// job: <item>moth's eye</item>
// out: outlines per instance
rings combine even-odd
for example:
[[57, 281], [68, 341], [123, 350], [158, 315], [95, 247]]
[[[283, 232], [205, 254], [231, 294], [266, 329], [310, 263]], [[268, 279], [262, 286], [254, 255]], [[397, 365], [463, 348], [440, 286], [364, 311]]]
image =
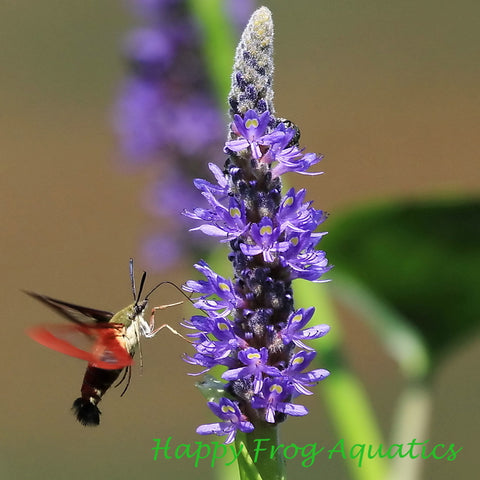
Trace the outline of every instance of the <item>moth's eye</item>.
[[142, 314], [145, 309], [147, 303], [145, 302], [140, 303], [142, 304], [138, 304], [134, 306], [134, 312], [133, 316], [135, 317], [141, 314]]

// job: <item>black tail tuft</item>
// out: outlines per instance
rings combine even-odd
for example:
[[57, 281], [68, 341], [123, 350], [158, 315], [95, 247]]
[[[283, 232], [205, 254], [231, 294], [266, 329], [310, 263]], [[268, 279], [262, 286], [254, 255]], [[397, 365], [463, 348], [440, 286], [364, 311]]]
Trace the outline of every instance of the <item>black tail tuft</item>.
[[80, 397], [75, 400], [73, 404], [72, 409], [78, 421], [85, 426], [94, 426], [99, 425], [100, 421], [100, 415], [101, 413], [98, 407], [91, 402], [87, 401]]

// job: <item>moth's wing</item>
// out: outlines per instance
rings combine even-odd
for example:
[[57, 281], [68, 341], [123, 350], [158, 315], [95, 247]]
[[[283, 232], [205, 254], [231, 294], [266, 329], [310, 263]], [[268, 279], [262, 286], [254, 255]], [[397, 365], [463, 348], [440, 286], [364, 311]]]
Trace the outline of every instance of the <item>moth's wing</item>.
[[124, 336], [125, 326], [121, 324], [111, 323], [104, 327], [100, 326], [95, 328], [95, 333], [99, 335], [92, 351], [92, 360], [89, 362], [98, 368], [109, 369], [116, 369], [125, 367], [131, 365], [133, 361], [132, 355], [126, 350]]
[[115, 315], [111, 312], [89, 308], [65, 302], [46, 296], [34, 293], [29, 291], [24, 292], [52, 309], [64, 317], [73, 322], [82, 325], [93, 320], [96, 323], [103, 323], [108, 322]]
[[27, 330], [27, 334], [34, 340], [47, 347], [64, 354], [87, 361], [93, 366], [102, 369], [121, 369], [133, 363], [133, 359], [125, 348], [122, 335], [124, 326], [120, 324], [96, 325], [90, 326], [78, 324], [74, 325], [44, 325], [33, 327]]

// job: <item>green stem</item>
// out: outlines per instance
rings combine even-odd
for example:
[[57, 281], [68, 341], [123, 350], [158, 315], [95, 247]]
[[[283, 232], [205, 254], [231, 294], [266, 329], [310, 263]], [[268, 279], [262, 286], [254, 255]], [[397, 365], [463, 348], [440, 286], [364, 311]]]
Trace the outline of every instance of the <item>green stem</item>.
[[241, 480], [286, 480], [285, 461], [279, 450], [279, 427], [262, 423], [256, 425], [254, 431], [250, 433], [242, 435], [237, 434], [236, 443], [237, 450], [242, 452], [238, 459], [240, 475]]

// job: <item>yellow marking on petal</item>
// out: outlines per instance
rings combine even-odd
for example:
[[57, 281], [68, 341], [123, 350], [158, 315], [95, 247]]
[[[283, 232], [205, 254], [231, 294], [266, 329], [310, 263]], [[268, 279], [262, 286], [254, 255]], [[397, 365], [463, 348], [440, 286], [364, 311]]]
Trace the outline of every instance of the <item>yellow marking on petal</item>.
[[274, 392], [280, 394], [284, 391], [283, 390], [282, 386], [277, 384], [274, 384], [270, 386], [269, 391], [273, 393]]
[[294, 246], [297, 246], [299, 242], [299, 237], [293, 237], [290, 239], [290, 243]]
[[294, 316], [292, 320], [292, 323], [299, 323], [301, 320], [302, 322], [303, 316], [300, 314], [298, 314]]
[[259, 124], [258, 119], [248, 119], [245, 123], [245, 127], [248, 129], [252, 127], [255, 128], [257, 128]]
[[268, 225], [266, 226], [261, 227], [260, 231], [260, 235], [271, 235], [272, 233], [272, 227]]
[[250, 353], [246, 356], [250, 359], [260, 359], [261, 357], [259, 353]]
[[305, 360], [304, 357], [298, 357], [293, 360], [292, 364], [295, 365], [303, 364]]
[[290, 196], [284, 200], [283, 205], [284, 207], [288, 207], [292, 205], [294, 202], [294, 198]]
[[237, 207], [233, 207], [229, 209], [229, 213], [232, 218], [238, 217], [237, 218], [241, 217], [241, 213], [239, 208]]
[[235, 413], [235, 409], [232, 406], [228, 405], [223, 405], [221, 408], [222, 412], [225, 413]]
[[224, 323], [219, 323], [218, 326], [219, 330], [224, 331], [225, 331], [229, 330], [228, 325]]
[[218, 285], [220, 289], [220, 290], [225, 291], [230, 291], [230, 288], [228, 284], [224, 282], [220, 282]]

